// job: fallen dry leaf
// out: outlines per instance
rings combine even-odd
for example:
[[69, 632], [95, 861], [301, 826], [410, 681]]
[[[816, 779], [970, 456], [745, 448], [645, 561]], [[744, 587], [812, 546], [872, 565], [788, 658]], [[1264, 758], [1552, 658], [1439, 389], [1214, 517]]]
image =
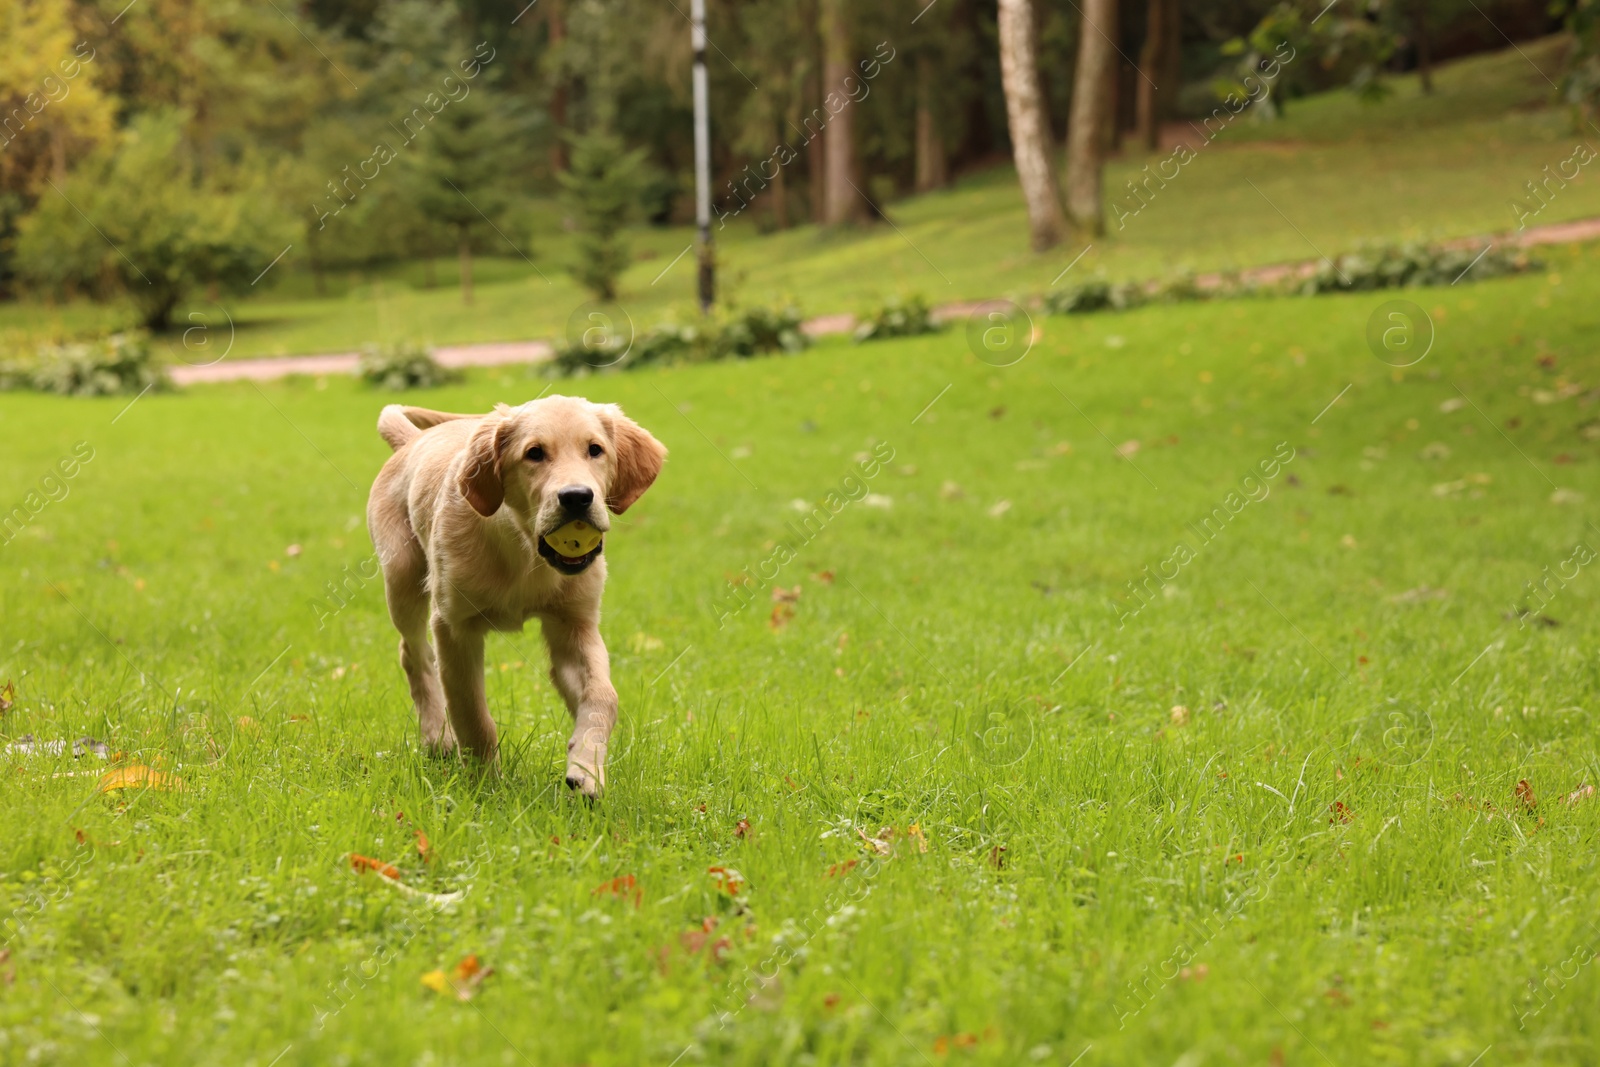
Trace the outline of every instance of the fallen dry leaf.
[[396, 866], [360, 854], [352, 853], [348, 856], [352, 870], [360, 873], [370, 870], [392, 880], [400, 880], [400, 871]]
[[630, 895], [636, 908], [642, 906], [642, 888], [637, 883], [635, 876], [631, 874], [626, 874], [610, 880], [596, 887], [591, 893], [596, 896], [604, 894], [620, 899], [627, 899]]
[[133, 764], [128, 766], [114, 769], [102, 775], [97, 786], [99, 793], [112, 792], [132, 788], [147, 788], [165, 791], [182, 791], [185, 787], [181, 779], [173, 775], [162, 772], [141, 764]]
[[869, 836], [859, 828], [855, 831], [867, 847], [878, 855], [890, 855], [893, 851], [891, 845], [885, 840]]
[[713, 866], [708, 868], [707, 873], [711, 875], [716, 883], [717, 889], [725, 893], [731, 897], [738, 896], [744, 887], [744, 880], [742, 874], [731, 868], [720, 866]]
[[769, 627], [775, 631], [783, 630], [795, 613], [791, 604], [785, 602], [776, 604], [773, 609], [768, 621]]
[[1575, 805], [1581, 801], [1594, 796], [1596, 792], [1596, 787], [1591, 784], [1582, 784], [1573, 792], [1564, 799], [1568, 805]]
[[826, 874], [827, 877], [836, 877], [847, 873], [858, 865], [859, 861], [856, 858], [840, 863], [831, 864]]
[[813, 578], [822, 583], [828, 585], [834, 584], [835, 578], [835, 572], [832, 570], [824, 570], [814, 574]]
[[1533, 811], [1537, 806], [1537, 800], [1532, 787], [1526, 779], [1522, 779], [1517, 783], [1514, 792], [1517, 799], [1526, 811]]
[[433, 858], [433, 852], [431, 844], [424, 831], [419, 829], [414, 831], [417, 852], [424, 863], [431, 863]]
[[438, 908], [449, 908], [466, 896], [466, 889], [445, 893], [435, 893], [415, 888], [401, 881], [399, 869], [391, 864], [352, 852], [349, 857], [352, 870], [359, 874], [369, 871], [373, 872], [385, 883], [406, 895], [421, 899]]
[[735, 829], [735, 836], [742, 839], [747, 837], [751, 828], [748, 820], [741, 818], [737, 823]]
[[1337, 801], [1330, 805], [1329, 811], [1331, 812], [1330, 823], [1338, 822], [1343, 823], [1348, 823], [1352, 821], [1354, 817], [1353, 811], [1346, 806], [1342, 801]]
[[912, 823], [907, 830], [907, 836], [917, 842], [919, 852], [924, 853], [928, 852], [928, 841], [919, 823]]
[[470, 1000], [477, 992], [483, 981], [494, 973], [492, 968], [485, 968], [475, 954], [469, 954], [454, 966], [448, 974], [440, 968], [421, 975], [421, 984], [441, 995], [452, 995], [460, 1001]]
[[1177, 726], [1184, 726], [1188, 724], [1190, 717], [1190, 712], [1189, 708], [1183, 705], [1176, 705], [1171, 708], [1170, 715], [1171, 722]]
[[14, 705], [15, 697], [15, 690], [14, 683], [8, 680], [6, 684], [0, 688], [0, 716], [10, 711]]
[[770, 597], [774, 603], [792, 603], [799, 600], [802, 594], [802, 586], [798, 584], [791, 589], [787, 589], [781, 586], [774, 586]]
[[998, 870], [1003, 869], [1005, 864], [1005, 853], [1008, 851], [1006, 846], [996, 844], [991, 848], [989, 859], [991, 866]]

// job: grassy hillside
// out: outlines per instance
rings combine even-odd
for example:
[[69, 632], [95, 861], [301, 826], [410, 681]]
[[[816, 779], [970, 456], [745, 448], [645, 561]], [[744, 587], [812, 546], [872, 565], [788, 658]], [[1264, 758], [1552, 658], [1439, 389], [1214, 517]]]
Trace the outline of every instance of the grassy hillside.
[[[1423, 97], [1413, 77], [1396, 78], [1391, 98], [1372, 106], [1343, 91], [1291, 102], [1285, 119], [1271, 124], [1235, 120], [1142, 209], [1094, 246], [1073, 270], [1147, 279], [1184, 267], [1204, 271], [1336, 255], [1370, 241], [1441, 238], [1504, 231], [1515, 224], [1510, 202], [1545, 167], [1566, 160], [1583, 137], [1600, 150], [1600, 134], [1575, 131], [1535, 62], [1554, 76], [1562, 43], [1553, 39], [1445, 65], [1434, 96]], [[809, 314], [860, 310], [896, 293], [919, 292], [938, 302], [1043, 292], [1084, 249], [1073, 243], [1043, 256], [1028, 252], [1022, 201], [1008, 167], [966, 177], [948, 191], [886, 205], [894, 224], [832, 234], [808, 226], [770, 236], [756, 232], [760, 203], [717, 234], [723, 294], [752, 303], [795, 297]], [[237, 327], [232, 356], [344, 351], [374, 340], [488, 341], [559, 336], [585, 296], [564, 270], [571, 245], [554, 204], [540, 204], [530, 217], [533, 263], [511, 256], [481, 262], [477, 306], [462, 307], [452, 261], [437, 263], [437, 288], [426, 288], [422, 264], [332, 279], [329, 297], [319, 298], [291, 254], [270, 278], [278, 287], [263, 296], [225, 304]], [[642, 327], [671, 312], [693, 314], [693, 256], [667, 267], [694, 239], [690, 228], [638, 230], [637, 262], [624, 278], [622, 302]], [[0, 329], [78, 329], [125, 320], [122, 308], [0, 306]], [[1534, 221], [1546, 223], [1600, 215], [1600, 187], [1586, 175], [1562, 190]], [[1107, 169], [1107, 197], [1134, 209], [1125, 183], [1168, 155], [1130, 153]], [[199, 318], [225, 333], [222, 309], [198, 301]]]
[[[590, 398], [619, 402], [672, 447], [665, 475], [613, 535], [605, 627], [624, 708], [607, 799], [590, 808], [559, 785], [566, 726], [534, 632], [491, 639], [489, 699], [507, 742], [503, 773], [490, 779], [420, 755], [379, 587], [354, 578], [370, 551], [358, 516], [385, 449], [371, 428], [381, 398], [346, 380], [215, 387], [135, 403], [0, 396], [0, 502], [20, 502], [81, 441], [94, 455], [2, 552], [0, 677], [17, 683], [7, 738], [96, 738], [185, 788], [97, 793], [102, 761], [8, 751], [0, 787], [5, 1059], [45, 1063], [321, 1064], [326, 1063], [1455, 1063], [1589, 1064], [1600, 1058], [1600, 988], [1591, 972], [1600, 799], [1579, 789], [1596, 783], [1596, 591], [1587, 568], [1531, 605], [1524, 587], [1595, 542], [1597, 251], [1557, 251], [1546, 274], [1412, 294], [1439, 326], [1434, 351], [1409, 371], [1376, 362], [1362, 339], [1378, 295], [1187, 305], [1043, 322], [1044, 339], [1015, 367], [982, 364], [955, 334], [861, 347], [829, 344], [802, 356], [586, 380]], [[769, 556], [801, 502], [822, 500], [876, 443], [895, 458], [775, 579], [800, 597], [786, 610], [766, 593], [719, 631], [711, 609], [731, 576]], [[485, 372], [416, 402], [471, 411], [537, 394], [542, 382]], [[349, 852], [395, 863], [407, 885], [466, 896], [446, 912], [350, 869]], [[471, 953], [495, 971], [465, 1004], [422, 983]], [[1182, 542], [1194, 556], [1142, 606], [1127, 593]], [[1238, 513], [1209, 541], [1193, 526], [1222, 507]]]

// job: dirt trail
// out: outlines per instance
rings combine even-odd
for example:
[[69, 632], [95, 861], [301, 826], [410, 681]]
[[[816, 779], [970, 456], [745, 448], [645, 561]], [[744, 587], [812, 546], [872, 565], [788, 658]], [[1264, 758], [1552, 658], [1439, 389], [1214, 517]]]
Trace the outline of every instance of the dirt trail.
[[[356, 374], [359, 358], [357, 353], [331, 354], [227, 360], [204, 366], [176, 365], [169, 369], [176, 385], [239, 380], [267, 380], [296, 375]], [[540, 363], [553, 356], [553, 347], [544, 340], [441, 346], [434, 353], [441, 365], [458, 368]], [[1600, 239], [1600, 217], [1533, 227], [1515, 234], [1469, 238], [1446, 242], [1455, 247], [1478, 247], [1489, 242], [1526, 247], [1580, 242]], [[1297, 263], [1269, 265], [1242, 271], [1241, 278], [1265, 284], [1312, 274], [1320, 261], [1310, 260]], [[856, 326], [856, 317], [848, 313], [816, 317], [805, 322], [803, 330], [814, 337], [851, 332]], [[963, 318], [983, 303], [968, 301], [943, 305], [934, 310], [934, 317], [941, 321]], [[1219, 273], [1207, 273], [1196, 277], [1201, 288], [1216, 287], [1224, 280]]]

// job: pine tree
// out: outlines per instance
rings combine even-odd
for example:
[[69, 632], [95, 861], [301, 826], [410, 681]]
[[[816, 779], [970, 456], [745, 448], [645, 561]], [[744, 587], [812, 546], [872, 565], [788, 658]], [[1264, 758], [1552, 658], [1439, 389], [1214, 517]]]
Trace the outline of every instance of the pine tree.
[[617, 280], [632, 260], [623, 229], [635, 212], [641, 191], [644, 150], [628, 151], [620, 139], [602, 128], [585, 134], [568, 137], [572, 165], [559, 176], [570, 209], [579, 227], [578, 258], [572, 269], [575, 278], [601, 300], [615, 300]]

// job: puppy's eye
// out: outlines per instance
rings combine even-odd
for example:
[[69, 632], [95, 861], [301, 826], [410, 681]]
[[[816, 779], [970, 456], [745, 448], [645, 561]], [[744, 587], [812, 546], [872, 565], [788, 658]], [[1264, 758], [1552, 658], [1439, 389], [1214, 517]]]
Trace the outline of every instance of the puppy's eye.
[[534, 446], [527, 451], [526, 456], [527, 459], [534, 462], [542, 462], [545, 458], [545, 453], [541, 446]]
[[602, 456], [604, 451], [600, 445], [592, 443], [589, 447], [588, 453], [591, 458]]

